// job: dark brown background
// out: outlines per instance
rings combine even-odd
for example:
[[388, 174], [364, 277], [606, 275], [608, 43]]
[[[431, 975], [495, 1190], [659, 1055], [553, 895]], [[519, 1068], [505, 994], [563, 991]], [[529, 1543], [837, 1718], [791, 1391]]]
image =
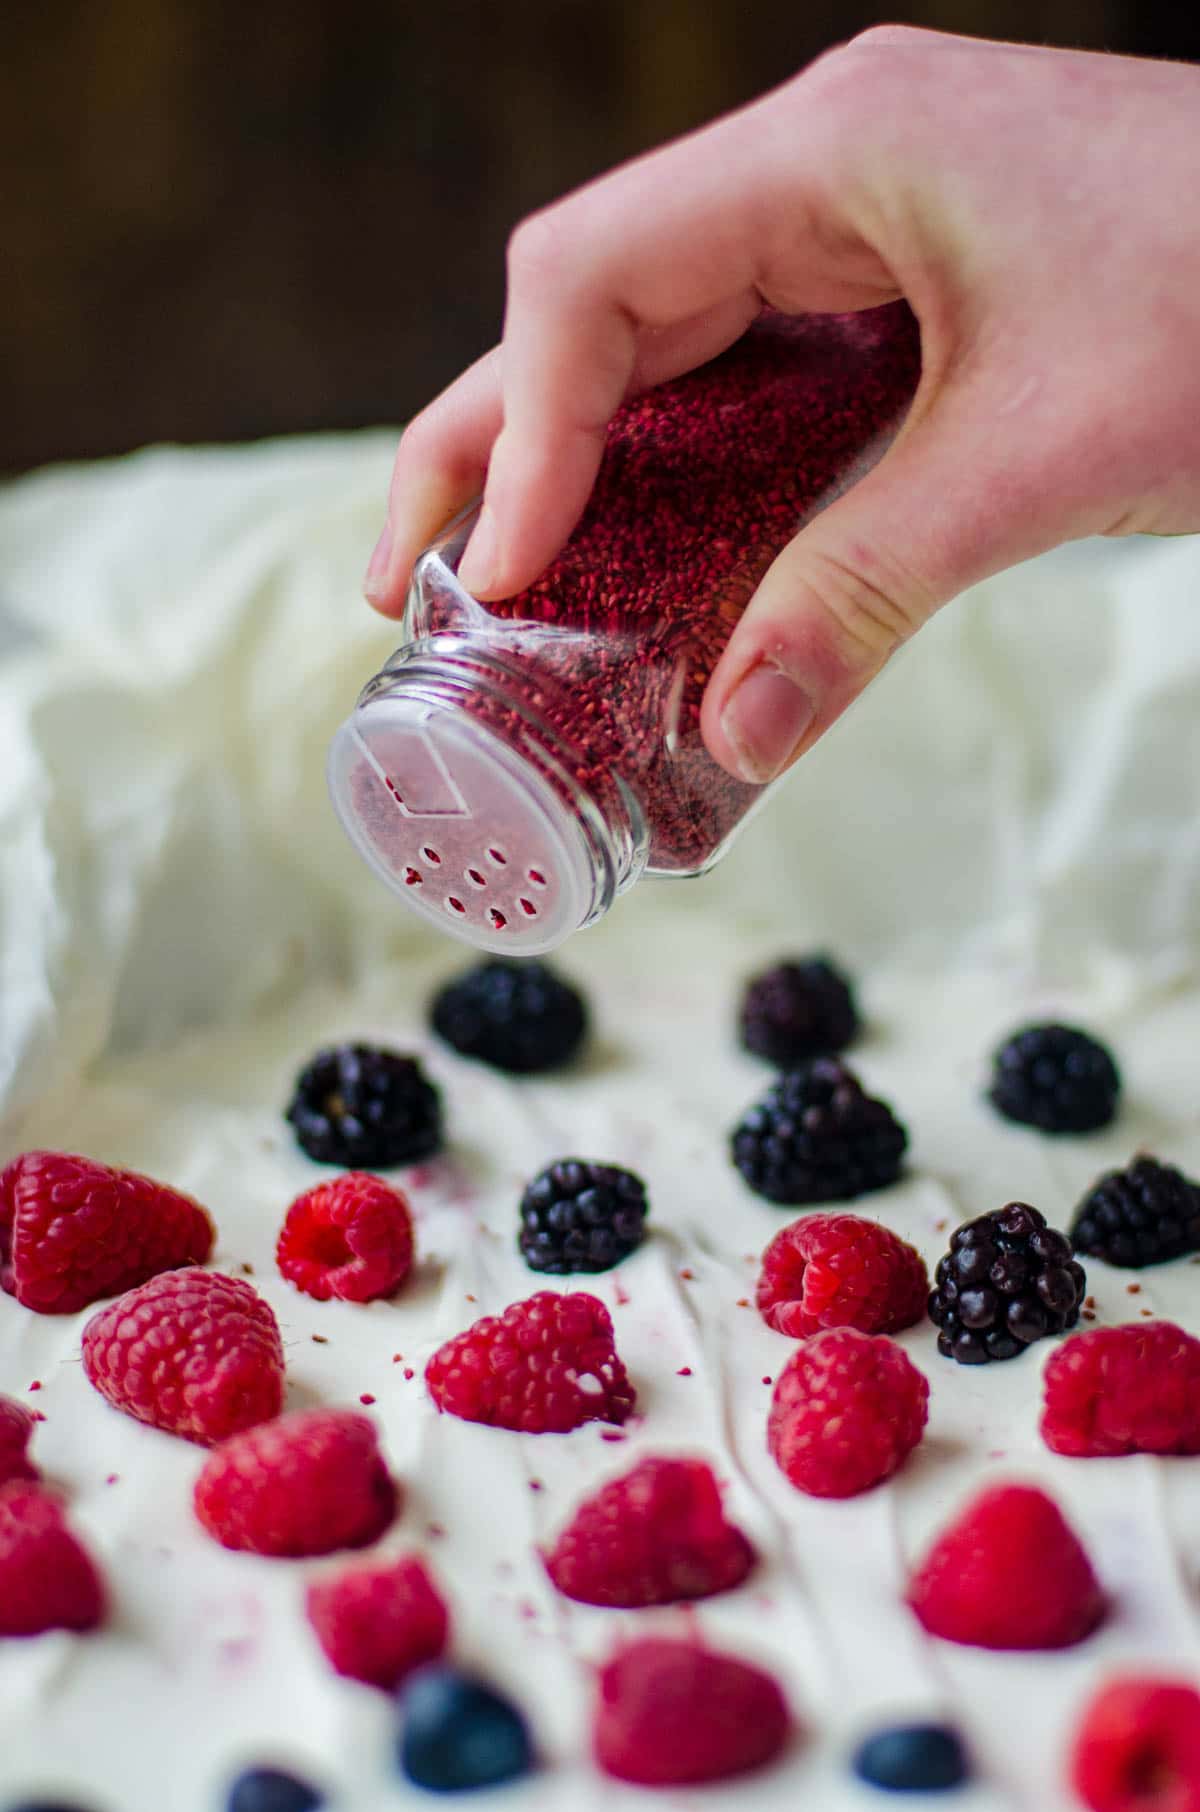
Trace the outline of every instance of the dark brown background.
[[34, 0], [5, 9], [0, 74], [0, 470], [125, 449], [148, 440], [229, 438], [402, 419], [494, 338], [500, 314], [504, 238], [520, 215], [591, 174], [775, 84], [827, 46], [885, 17], [987, 35], [1178, 56], [1200, 56], [1200, 8], [1173, 0], [922, 0], [896, 7], [793, 0], [185, 0]]

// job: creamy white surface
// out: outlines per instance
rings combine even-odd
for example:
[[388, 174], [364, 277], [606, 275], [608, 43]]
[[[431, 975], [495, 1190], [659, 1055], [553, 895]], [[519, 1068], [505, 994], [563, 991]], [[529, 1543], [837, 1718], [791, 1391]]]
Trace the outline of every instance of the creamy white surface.
[[[589, 1062], [561, 1080], [512, 1083], [430, 1044], [423, 1020], [429, 990], [466, 958], [416, 932], [342, 845], [320, 788], [324, 737], [391, 640], [352, 595], [386, 475], [387, 442], [370, 438], [233, 453], [159, 454], [98, 471], [47, 474], [0, 495], [0, 602], [34, 642], [8, 661], [1, 698], [0, 1158], [42, 1142], [149, 1169], [198, 1194], [219, 1222], [218, 1267], [250, 1266], [285, 1327], [293, 1402], [355, 1402], [366, 1391], [409, 1502], [387, 1545], [428, 1551], [455, 1609], [456, 1653], [506, 1683], [533, 1718], [546, 1767], [487, 1803], [544, 1812], [651, 1803], [594, 1775], [584, 1760], [589, 1663], [622, 1631], [690, 1627], [764, 1660], [786, 1685], [805, 1733], [778, 1767], [726, 1789], [652, 1796], [659, 1804], [850, 1811], [882, 1803], [848, 1779], [845, 1747], [876, 1718], [945, 1711], [969, 1729], [982, 1775], [963, 1812], [1067, 1812], [1060, 1756], [1078, 1705], [1109, 1666], [1128, 1659], [1200, 1664], [1193, 1591], [1200, 1554], [1200, 1462], [1069, 1462], [1046, 1453], [1035, 1434], [1045, 1343], [1022, 1360], [969, 1372], [938, 1359], [928, 1326], [902, 1338], [933, 1385], [927, 1442], [892, 1484], [843, 1506], [805, 1500], [776, 1472], [763, 1443], [769, 1386], [792, 1347], [748, 1309], [759, 1250], [788, 1215], [753, 1199], [726, 1162], [727, 1127], [770, 1078], [731, 1038], [739, 982], [761, 960], [820, 940], [861, 972], [869, 1027], [854, 1060], [914, 1135], [908, 1179], [862, 1205], [937, 1259], [956, 1221], [1017, 1196], [1063, 1224], [1088, 1181], [1142, 1146], [1200, 1172], [1200, 992], [1192, 969], [1200, 917], [1200, 623], [1195, 545], [1073, 551], [980, 589], [907, 656], [706, 883], [645, 886], [561, 959], [590, 994], [598, 1025]], [[209, 1812], [236, 1766], [273, 1757], [326, 1783], [355, 1812], [428, 1803], [391, 1772], [387, 1702], [330, 1674], [301, 1615], [304, 1578], [336, 1561], [291, 1565], [226, 1554], [201, 1534], [188, 1509], [201, 1451], [133, 1424], [93, 1395], [78, 1364], [82, 1317], [43, 1319], [0, 1301], [0, 1385], [42, 1410], [37, 1457], [65, 1488], [112, 1584], [116, 1615], [105, 1633], [0, 1645], [0, 1789], [71, 1792], [98, 1812]], [[581, 1283], [609, 1302], [644, 1417], [616, 1444], [595, 1426], [532, 1440], [437, 1417], [420, 1382], [424, 1360], [443, 1337], [539, 1286], [513, 1249], [516, 1198], [527, 1175], [567, 1152], [632, 1164], [650, 1183], [654, 1236], [620, 1271]], [[421, 1051], [446, 1093], [449, 1151], [411, 1178], [420, 1271], [393, 1304], [312, 1304], [274, 1274], [272, 1245], [288, 1201], [318, 1173], [292, 1146], [279, 1113], [297, 1066], [318, 1042], [347, 1035]], [[899, 1602], [904, 1570], [942, 1519], [980, 1483], [1003, 1474], [1044, 1480], [1075, 1522], [1115, 1600], [1106, 1630], [1065, 1656], [991, 1656], [926, 1641]], [[533, 1554], [595, 1482], [664, 1449], [710, 1455], [763, 1559], [746, 1588], [688, 1611], [610, 1615], [571, 1605], [551, 1592]], [[1121, 1120], [1097, 1138], [1052, 1142], [997, 1121], [979, 1098], [988, 1049], [1014, 1023], [1053, 1011], [1109, 1036], [1128, 1079]], [[1134, 1276], [1089, 1267], [1103, 1321], [1161, 1312], [1200, 1332], [1200, 1269], [1185, 1263]]]

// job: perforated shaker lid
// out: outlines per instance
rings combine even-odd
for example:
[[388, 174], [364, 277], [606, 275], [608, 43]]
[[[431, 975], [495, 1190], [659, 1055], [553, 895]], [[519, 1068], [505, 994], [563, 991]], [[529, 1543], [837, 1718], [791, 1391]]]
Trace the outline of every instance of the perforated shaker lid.
[[360, 853], [392, 890], [440, 929], [492, 954], [535, 955], [556, 947], [592, 917], [597, 897], [596, 859], [579, 821], [534, 766], [472, 715], [403, 692], [379, 695], [361, 704], [335, 735], [328, 761], [329, 786], [337, 814]]

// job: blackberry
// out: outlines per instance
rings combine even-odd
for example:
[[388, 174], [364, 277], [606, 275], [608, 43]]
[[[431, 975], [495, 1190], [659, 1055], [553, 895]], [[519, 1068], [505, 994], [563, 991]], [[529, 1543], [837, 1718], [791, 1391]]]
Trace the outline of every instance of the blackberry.
[[412, 1163], [433, 1153], [441, 1144], [441, 1103], [438, 1089], [426, 1078], [417, 1060], [377, 1046], [346, 1044], [319, 1050], [299, 1074], [286, 1115], [303, 1150], [315, 1161], [350, 1168], [377, 1169]]
[[908, 1135], [887, 1104], [866, 1095], [855, 1073], [834, 1058], [821, 1056], [784, 1074], [745, 1116], [732, 1134], [733, 1163], [753, 1190], [771, 1201], [791, 1205], [848, 1199], [889, 1186], [899, 1175]]
[[1126, 1169], [1107, 1173], [1090, 1189], [1077, 1209], [1070, 1235], [1076, 1250], [1097, 1257], [1116, 1267], [1138, 1268], [1163, 1262], [1200, 1250], [1200, 1187], [1176, 1169], [1145, 1156], [1135, 1159]]
[[1049, 1228], [1040, 1212], [1027, 1204], [1015, 1202], [960, 1226], [951, 1237], [949, 1252], [938, 1263], [928, 1314], [939, 1329], [938, 1350], [964, 1365], [1014, 1358], [1039, 1338], [1064, 1331], [1077, 1323], [1086, 1288], [1084, 1268], [1074, 1259], [1072, 1244], [1064, 1234]]
[[527, 1185], [520, 1204], [521, 1227], [518, 1244], [531, 1270], [552, 1274], [593, 1273], [609, 1270], [641, 1244], [647, 1207], [645, 1186], [637, 1175], [619, 1167], [570, 1159], [552, 1164]]
[[995, 1053], [993, 1077], [989, 1091], [990, 1100], [1004, 1116], [1051, 1134], [1083, 1133], [1106, 1126], [1115, 1117], [1121, 1078], [1110, 1052], [1103, 1045], [1082, 1030], [1058, 1024], [1028, 1026], [1012, 1035]]
[[529, 1074], [562, 1067], [577, 1053], [588, 1031], [588, 1013], [581, 993], [539, 961], [494, 960], [474, 966], [446, 984], [433, 999], [430, 1018], [435, 1032], [462, 1055], [473, 1057], [510, 1073]]
[[854, 1040], [860, 1024], [851, 987], [845, 976], [825, 957], [781, 962], [752, 979], [745, 990], [740, 1013], [741, 1041], [745, 1048], [784, 1069], [816, 1056], [839, 1052]]

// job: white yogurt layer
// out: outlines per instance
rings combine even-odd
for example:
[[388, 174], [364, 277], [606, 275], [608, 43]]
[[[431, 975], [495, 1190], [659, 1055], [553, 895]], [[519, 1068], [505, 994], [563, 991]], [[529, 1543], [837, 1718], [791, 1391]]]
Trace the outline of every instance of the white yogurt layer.
[[[365, 1393], [408, 1502], [385, 1547], [426, 1553], [454, 1606], [454, 1653], [511, 1691], [534, 1723], [545, 1766], [488, 1802], [540, 1812], [647, 1804], [852, 1812], [878, 1802], [848, 1776], [847, 1746], [878, 1719], [946, 1715], [967, 1731], [981, 1776], [963, 1812], [1067, 1812], [1061, 1757], [1081, 1701], [1115, 1663], [1200, 1664], [1193, 1577], [1200, 1555], [1200, 1461], [1068, 1461], [1049, 1454], [1036, 1437], [1045, 1342], [1017, 1361], [969, 1370], [939, 1358], [929, 1324], [900, 1337], [933, 1386], [927, 1438], [896, 1480], [847, 1504], [808, 1500], [789, 1486], [765, 1452], [769, 1384], [793, 1348], [750, 1308], [759, 1252], [789, 1215], [752, 1197], [727, 1161], [727, 1129], [771, 1074], [735, 1047], [732, 1024], [741, 978], [770, 945], [722, 958], [709, 925], [659, 925], [632, 946], [613, 937], [580, 940], [563, 962], [591, 996], [597, 1021], [588, 1061], [561, 1079], [516, 1082], [459, 1059], [426, 1036], [425, 1000], [459, 953], [442, 950], [436, 968], [388, 967], [351, 993], [316, 986], [278, 1014], [101, 1068], [68, 1099], [29, 1116], [21, 1143], [55, 1145], [148, 1170], [199, 1196], [220, 1227], [214, 1265], [252, 1278], [277, 1311], [287, 1345], [291, 1404], [357, 1404]], [[304, 1580], [338, 1562], [286, 1563], [226, 1553], [202, 1534], [189, 1509], [202, 1451], [114, 1412], [87, 1385], [78, 1359], [84, 1317], [39, 1318], [7, 1299], [0, 1306], [0, 1386], [43, 1411], [35, 1454], [69, 1498], [111, 1584], [115, 1611], [103, 1633], [0, 1645], [0, 1779], [13, 1790], [58, 1790], [101, 1812], [210, 1812], [240, 1765], [270, 1759], [322, 1783], [357, 1812], [430, 1804], [393, 1772], [388, 1701], [331, 1673], [303, 1617]], [[862, 989], [868, 1027], [852, 1058], [871, 1088], [891, 1101], [913, 1135], [907, 1178], [859, 1205], [917, 1245], [932, 1269], [957, 1221], [1019, 1197], [1062, 1227], [1089, 1181], [1142, 1148], [1200, 1170], [1194, 1060], [1200, 989], [1180, 983], [1154, 992], [1110, 964], [1067, 992], [997, 969], [941, 979], [877, 972]], [[639, 1170], [650, 1186], [652, 1237], [617, 1271], [566, 1286], [593, 1290], [609, 1305], [640, 1404], [622, 1439], [596, 1423], [567, 1436], [524, 1437], [439, 1417], [423, 1390], [423, 1365], [441, 1339], [549, 1282], [527, 1271], [515, 1248], [516, 1202], [524, 1179], [564, 1154], [612, 1160]], [[318, 1305], [293, 1291], [274, 1271], [273, 1243], [289, 1200], [321, 1174], [294, 1146], [280, 1112], [296, 1068], [318, 1043], [351, 1036], [419, 1051], [446, 1094], [448, 1151], [405, 1176], [417, 1223], [418, 1269], [393, 1303]], [[590, 1663], [622, 1634], [687, 1629], [763, 1661], [787, 1686], [802, 1732], [782, 1763], [722, 1790], [647, 1796], [600, 1778], [586, 1761]], [[1042, 1481], [1071, 1517], [1116, 1603], [1103, 1632], [1065, 1655], [990, 1655], [928, 1640], [900, 1602], [905, 1569], [946, 1515], [979, 1485], [1005, 1475]], [[592, 1487], [649, 1451], [708, 1455], [763, 1559], [743, 1589], [686, 1610], [610, 1613], [570, 1604], [551, 1590], [535, 1554]], [[998, 1120], [980, 1097], [988, 1051], [1017, 1022], [1051, 1013], [1080, 1020], [1112, 1042], [1127, 1080], [1120, 1120], [1097, 1137], [1052, 1141]], [[1161, 1313], [1200, 1333], [1200, 1268], [1186, 1261], [1138, 1274], [1088, 1266], [1101, 1323]]]

